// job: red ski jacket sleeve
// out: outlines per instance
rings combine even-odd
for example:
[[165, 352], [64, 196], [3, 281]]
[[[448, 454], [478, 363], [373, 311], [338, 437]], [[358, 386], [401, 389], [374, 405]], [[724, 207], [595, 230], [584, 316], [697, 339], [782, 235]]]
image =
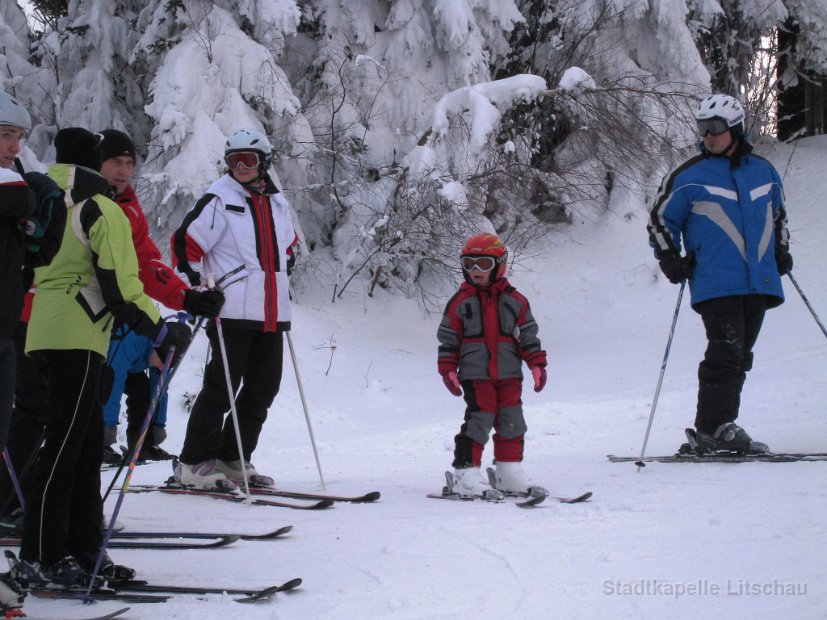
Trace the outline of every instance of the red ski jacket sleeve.
[[132, 230], [132, 237], [139, 264], [139, 277], [147, 295], [172, 310], [183, 310], [184, 292], [188, 287], [172, 269], [161, 261], [161, 253], [150, 237], [147, 221], [140, 204], [132, 188], [128, 187], [125, 191], [118, 195], [115, 200], [129, 219]]

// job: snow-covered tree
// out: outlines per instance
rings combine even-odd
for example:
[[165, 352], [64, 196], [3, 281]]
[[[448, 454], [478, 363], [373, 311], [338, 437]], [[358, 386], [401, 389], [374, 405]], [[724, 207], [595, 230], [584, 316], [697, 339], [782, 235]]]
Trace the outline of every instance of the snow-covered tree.
[[29, 135], [27, 141], [28, 148], [20, 156], [27, 168], [36, 166], [38, 157], [48, 148], [54, 134], [51, 128], [55, 117], [55, 105], [58, 100], [54, 95], [55, 85], [53, 74], [41, 56], [34, 48], [35, 39], [23, 11], [16, 3], [7, 2], [0, 4], [0, 39], [3, 43], [0, 47], [0, 88], [16, 97], [27, 109], [32, 119], [34, 129]]
[[[50, 4], [53, 21], [34, 39], [18, 6], [6, 4], [0, 16], [8, 68], [3, 87], [19, 89], [36, 112], [38, 125], [31, 142], [38, 157], [49, 159], [48, 140], [60, 126], [116, 127], [134, 136], [141, 161], [135, 183], [162, 249], [169, 231], [221, 171], [225, 135], [244, 126], [267, 132], [277, 151], [273, 171], [294, 208], [306, 251], [295, 279], [343, 290], [354, 277], [410, 292], [455, 266], [456, 247], [464, 235], [482, 228], [501, 232], [517, 250], [546, 226], [601, 217], [620, 192], [648, 193], [678, 156], [695, 141], [691, 112], [697, 100], [725, 79], [743, 89], [747, 52], [756, 39], [792, 15], [817, 33], [824, 31], [820, 0], [670, 0], [655, 3], [636, 0], [361, 0], [72, 0]], [[823, 65], [823, 38], [808, 33], [801, 38], [801, 58], [815, 67]], [[742, 21], [746, 41], [716, 37], [729, 14]], [[34, 72], [40, 76], [32, 82], [20, 79]], [[714, 60], [724, 51], [727, 63]]]

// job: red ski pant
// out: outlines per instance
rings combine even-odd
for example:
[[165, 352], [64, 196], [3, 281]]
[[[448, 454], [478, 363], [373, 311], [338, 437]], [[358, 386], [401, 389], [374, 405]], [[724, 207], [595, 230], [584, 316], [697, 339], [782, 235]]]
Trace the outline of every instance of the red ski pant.
[[495, 380], [470, 380], [461, 382], [466, 403], [465, 417], [459, 433], [455, 437], [454, 468], [480, 467], [484, 448], [492, 428], [496, 429], [493, 439], [494, 443], [494, 460], [502, 462], [522, 462], [523, 454], [524, 435], [527, 429], [523, 414], [521, 397], [522, 387], [522, 378]]

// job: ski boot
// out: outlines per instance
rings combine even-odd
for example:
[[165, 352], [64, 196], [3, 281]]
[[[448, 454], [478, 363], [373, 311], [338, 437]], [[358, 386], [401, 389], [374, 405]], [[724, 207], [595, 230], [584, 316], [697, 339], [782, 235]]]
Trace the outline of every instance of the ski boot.
[[208, 460], [195, 464], [186, 464], [173, 460], [174, 481], [184, 487], [192, 487], [203, 490], [222, 490], [235, 488], [235, 484], [221, 471], [216, 466], [214, 460]]
[[20, 583], [12, 576], [11, 572], [0, 574], [0, 611], [5, 619], [14, 618], [23, 618], [27, 616], [22, 609], [26, 594]]
[[688, 443], [682, 445], [679, 452], [683, 454], [694, 453], [699, 455], [719, 453], [740, 454], [756, 454], [769, 453], [769, 447], [764, 443], [752, 440], [745, 430], [733, 422], [729, 422], [721, 425], [711, 434], [687, 428], [686, 432]]
[[455, 469], [453, 473], [446, 471], [447, 491], [452, 494], [455, 494], [461, 497], [478, 497], [492, 501], [498, 501], [503, 499], [503, 494], [484, 482], [481, 476], [481, 472], [479, 467], [469, 467], [467, 468]]
[[549, 495], [549, 491], [544, 488], [533, 483], [529, 478], [522, 468], [520, 462], [498, 462], [496, 464], [496, 469], [490, 468], [487, 470], [491, 486], [507, 495], [526, 496], [537, 497]]
[[245, 469], [249, 485], [262, 488], [275, 488], [275, 480], [271, 477], [259, 474], [253, 465], [248, 461], [243, 462], [240, 460], [228, 460], [216, 459], [215, 464], [218, 470], [225, 474], [225, 476], [237, 484], [243, 484]]

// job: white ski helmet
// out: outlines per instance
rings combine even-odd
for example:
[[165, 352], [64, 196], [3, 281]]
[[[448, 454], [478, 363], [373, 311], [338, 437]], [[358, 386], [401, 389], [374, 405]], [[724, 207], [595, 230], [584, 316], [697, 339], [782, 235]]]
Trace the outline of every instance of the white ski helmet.
[[727, 125], [730, 129], [735, 129], [739, 133], [743, 133], [745, 114], [742, 104], [735, 98], [731, 96], [723, 94], [714, 94], [702, 100], [699, 105], [698, 109], [695, 113], [695, 117], [697, 121], [719, 118], [725, 121]]
[[241, 129], [231, 134], [228, 139], [225, 146], [225, 156], [233, 152], [246, 151], [259, 152], [268, 162], [272, 156], [273, 149], [267, 137], [260, 131], [253, 129]]
[[4, 91], [0, 91], [0, 125], [17, 127], [27, 131], [31, 130], [31, 121], [30, 116], [24, 107], [13, 97]]

